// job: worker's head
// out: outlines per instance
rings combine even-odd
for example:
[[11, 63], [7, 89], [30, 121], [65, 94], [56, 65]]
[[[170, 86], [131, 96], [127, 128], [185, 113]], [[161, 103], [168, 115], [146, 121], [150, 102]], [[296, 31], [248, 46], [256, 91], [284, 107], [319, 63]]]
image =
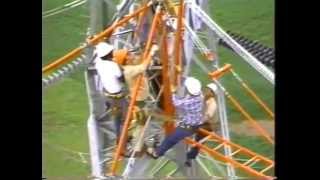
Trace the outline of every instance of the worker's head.
[[188, 94], [195, 96], [197, 96], [201, 94], [201, 82], [197, 79], [193, 77], [187, 77], [184, 82], [184, 86], [186, 87]]
[[204, 91], [204, 95], [206, 99], [207, 98], [216, 97], [218, 89], [217, 85], [215, 83], [211, 83], [207, 85]]
[[140, 59], [141, 59], [139, 55], [141, 54], [137, 51], [133, 50], [122, 49], [118, 49], [120, 50], [115, 50], [113, 53], [113, 57], [114, 61], [118, 63], [120, 65], [132, 65], [140, 63]]
[[121, 49], [113, 51], [113, 60], [120, 65], [124, 65], [126, 63], [128, 54], [128, 50], [124, 49]]
[[111, 45], [105, 42], [100, 42], [100, 43], [96, 45], [95, 50], [95, 52], [99, 58], [104, 59], [104, 60], [109, 59], [111, 60], [112, 56], [113, 58], [113, 53], [112, 53], [114, 49], [113, 45]]

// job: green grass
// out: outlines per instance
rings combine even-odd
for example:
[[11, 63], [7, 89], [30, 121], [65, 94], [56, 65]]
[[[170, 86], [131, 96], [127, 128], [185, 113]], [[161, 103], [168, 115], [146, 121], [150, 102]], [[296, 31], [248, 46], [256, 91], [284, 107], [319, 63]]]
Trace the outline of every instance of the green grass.
[[[88, 152], [87, 142], [87, 131], [86, 126], [88, 114], [88, 109], [85, 86], [81, 81], [74, 80], [71, 78], [65, 78], [58, 86], [53, 86], [44, 93], [43, 108], [44, 117], [43, 118], [43, 140], [54, 146], [61, 146], [75, 151]], [[84, 166], [84, 164], [65, 158], [65, 152], [63, 151], [56, 150], [49, 146], [45, 146], [44, 151], [44, 164], [46, 171], [46, 176], [75, 175], [82, 174], [80, 175], [88, 174], [88, 167]], [[81, 111], [74, 112], [74, 109], [77, 109]], [[77, 93], [73, 93], [73, 91], [78, 91]], [[80, 158], [77, 155], [76, 158]]]
[[[43, 94], [43, 140], [51, 145], [43, 144], [44, 159], [43, 157], [43, 173], [46, 177], [77, 176], [87, 176], [90, 172], [89, 166], [74, 160], [70, 156], [77, 158], [77, 156], [52, 147], [53, 146], [61, 146], [75, 151], [88, 152], [88, 142], [86, 125], [88, 116], [88, 105], [83, 72], [81, 71], [73, 74], [69, 77], [45, 90]], [[213, 16], [215, 21], [225, 29], [239, 33], [251, 39], [259, 41], [271, 47], [274, 46], [273, 34], [274, 2], [271, 0], [260, 1], [252, 0], [212, 0], [210, 6], [213, 10]], [[42, 64], [45, 65], [53, 60], [62, 56], [69, 51], [79, 46], [84, 40], [89, 21], [84, 15], [88, 15], [85, 5], [65, 12], [64, 13], [43, 19], [43, 45]], [[242, 60], [227, 50], [219, 47], [219, 56], [222, 63], [231, 63], [234, 67], [235, 71], [239, 73], [252, 89], [273, 108], [274, 96], [272, 86], [261, 77]], [[235, 96], [251, 114], [258, 119], [262, 119], [266, 118], [265, 114], [249, 98], [232, 77], [230, 74], [223, 78], [223, 83], [231, 94]], [[263, 144], [259, 138], [255, 139], [247, 137], [238, 137], [232, 134], [232, 140], [251, 149], [264, 155], [268, 155], [273, 152], [269, 145]], [[70, 2], [73, 0], [46, 0], [43, 5], [43, 11], [49, 10]], [[239, 122], [243, 118], [228, 104], [228, 115], [232, 122]], [[206, 74], [202, 73], [196, 66], [191, 72], [204, 82], [208, 82], [209, 80]], [[171, 167], [167, 167], [164, 171], [168, 172]]]
[[[50, 144], [51, 146], [44, 144], [43, 153], [43, 164], [44, 174], [46, 177], [75, 176], [83, 176], [89, 174], [89, 167], [82, 163], [73, 160], [67, 157], [72, 156], [79, 159], [77, 156], [55, 148], [55, 146], [61, 146], [75, 151], [88, 152], [86, 126], [88, 114], [88, 106], [83, 72], [79, 71], [44, 91], [43, 100], [43, 140]], [[87, 15], [85, 6], [80, 6], [66, 12], [43, 19], [43, 46], [42, 63], [45, 65], [76, 47], [84, 40], [88, 23], [88, 19], [78, 15]], [[51, 0], [45, 2], [43, 6], [45, 10], [49, 10], [72, 1], [68, 0]]]
[[226, 30], [230, 30], [241, 34], [251, 39], [259, 41], [271, 47], [274, 47], [274, 1], [272, 0], [257, 1], [253, 0], [213, 0], [210, 6], [213, 12], [213, 16], [216, 22]]

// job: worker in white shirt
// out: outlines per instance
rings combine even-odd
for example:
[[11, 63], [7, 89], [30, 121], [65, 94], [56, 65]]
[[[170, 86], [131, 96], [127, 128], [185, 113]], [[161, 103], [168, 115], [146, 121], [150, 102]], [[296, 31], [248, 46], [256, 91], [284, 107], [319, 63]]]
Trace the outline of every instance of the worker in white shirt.
[[[123, 70], [123, 72], [124, 78], [130, 92], [130, 96], [132, 94], [135, 84], [136, 81], [139, 75], [145, 73], [146, 70], [148, 66], [148, 62], [142, 59], [141, 54], [140, 52], [134, 52], [123, 49], [119, 50], [118, 50], [113, 54], [115, 54], [115, 58], [114, 60], [120, 65]], [[144, 102], [149, 96], [149, 86], [147, 77], [144, 75], [142, 80], [141, 85], [139, 88], [136, 100], [141, 108], [142, 107], [143, 107]], [[153, 45], [151, 48], [150, 53], [151, 57], [154, 56], [155, 52], [159, 49], [157, 45]]]
[[95, 52], [97, 56], [95, 63], [95, 67], [100, 78], [103, 86], [103, 93], [106, 98], [106, 105], [111, 108], [111, 114], [114, 119], [117, 137], [117, 143], [120, 136], [121, 126], [126, 114], [128, 104], [125, 98], [124, 85], [124, 77], [121, 69], [119, 65], [113, 61], [113, 53], [114, 47], [108, 43], [102, 42], [96, 46]]

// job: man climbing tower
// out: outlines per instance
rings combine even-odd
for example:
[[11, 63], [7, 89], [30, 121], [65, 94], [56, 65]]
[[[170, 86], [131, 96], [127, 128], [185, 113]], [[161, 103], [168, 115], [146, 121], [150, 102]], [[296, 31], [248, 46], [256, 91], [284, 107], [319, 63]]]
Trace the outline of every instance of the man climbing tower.
[[114, 47], [109, 44], [104, 42], [100, 42], [100, 43], [96, 45], [95, 52], [97, 56], [95, 63], [95, 67], [100, 78], [103, 88], [103, 93], [106, 99], [106, 106], [111, 109], [111, 115], [114, 120], [115, 124], [117, 139], [117, 143], [121, 132], [121, 126], [122, 122], [125, 117], [125, 114], [127, 110], [127, 102], [125, 98], [124, 86], [123, 85], [124, 81], [124, 77], [122, 72], [118, 64], [113, 61], [113, 53]]
[[[175, 93], [174, 95], [173, 93], [172, 100], [174, 107], [175, 105], [177, 118], [176, 127], [175, 131], [164, 139], [164, 140], [159, 147], [155, 149], [153, 148], [148, 148], [147, 153], [156, 159], [157, 158], [164, 155], [167, 151], [175, 145], [186, 137], [193, 135], [196, 131], [203, 123], [203, 113], [204, 101], [203, 96], [201, 90], [201, 85], [200, 81], [192, 77], [187, 77], [183, 83], [187, 91], [186, 95], [182, 98], [178, 97]], [[176, 92], [175, 88], [173, 88], [173, 92]]]
[[[212, 83], [209, 83], [204, 90], [204, 97], [205, 105], [204, 110], [205, 108], [204, 115], [204, 122], [200, 127], [208, 131], [211, 131], [218, 132], [220, 129], [218, 118], [217, 107], [216, 96], [217, 98], [217, 92], [218, 88], [216, 84]], [[185, 165], [190, 167], [191, 165], [191, 160], [195, 159], [199, 152], [199, 151], [198, 147], [192, 147], [188, 153], [187, 155], [187, 159], [185, 163]], [[199, 141], [205, 137], [199, 133], [197, 133], [195, 137], [195, 141]]]
[[[141, 53], [137, 52], [130, 52], [126, 50], [118, 50], [116, 54], [116, 62], [122, 66], [125, 80], [131, 95], [133, 91], [136, 81], [139, 75], [145, 72], [148, 66], [147, 62], [141, 58]], [[147, 116], [144, 109], [145, 105], [145, 101], [149, 98], [150, 94], [149, 87], [149, 83], [147, 77], [144, 75], [136, 97], [137, 107], [135, 107], [134, 116], [137, 123], [137, 127], [133, 133], [133, 144], [139, 143], [138, 144], [135, 149], [137, 156], [142, 150], [143, 146], [143, 142], [137, 142], [140, 133], [146, 121]], [[150, 52], [150, 58], [154, 56], [155, 52], [159, 49], [157, 45], [152, 45]], [[118, 53], [121, 51], [123, 53]]]

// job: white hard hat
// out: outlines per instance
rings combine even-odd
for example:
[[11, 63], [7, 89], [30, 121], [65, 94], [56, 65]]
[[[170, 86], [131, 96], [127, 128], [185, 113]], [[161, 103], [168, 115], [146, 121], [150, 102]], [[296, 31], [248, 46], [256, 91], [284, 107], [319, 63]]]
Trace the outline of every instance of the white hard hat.
[[114, 48], [113, 46], [109, 44], [104, 42], [100, 42], [100, 43], [96, 45], [96, 49], [95, 52], [96, 52], [98, 57], [102, 57], [108, 55]]
[[216, 84], [215, 83], [211, 83], [206, 86], [213, 91], [215, 93], [217, 93], [218, 88]]
[[201, 83], [198, 79], [191, 77], [187, 77], [184, 83], [185, 86], [188, 92], [193, 95], [200, 95], [201, 93]]

